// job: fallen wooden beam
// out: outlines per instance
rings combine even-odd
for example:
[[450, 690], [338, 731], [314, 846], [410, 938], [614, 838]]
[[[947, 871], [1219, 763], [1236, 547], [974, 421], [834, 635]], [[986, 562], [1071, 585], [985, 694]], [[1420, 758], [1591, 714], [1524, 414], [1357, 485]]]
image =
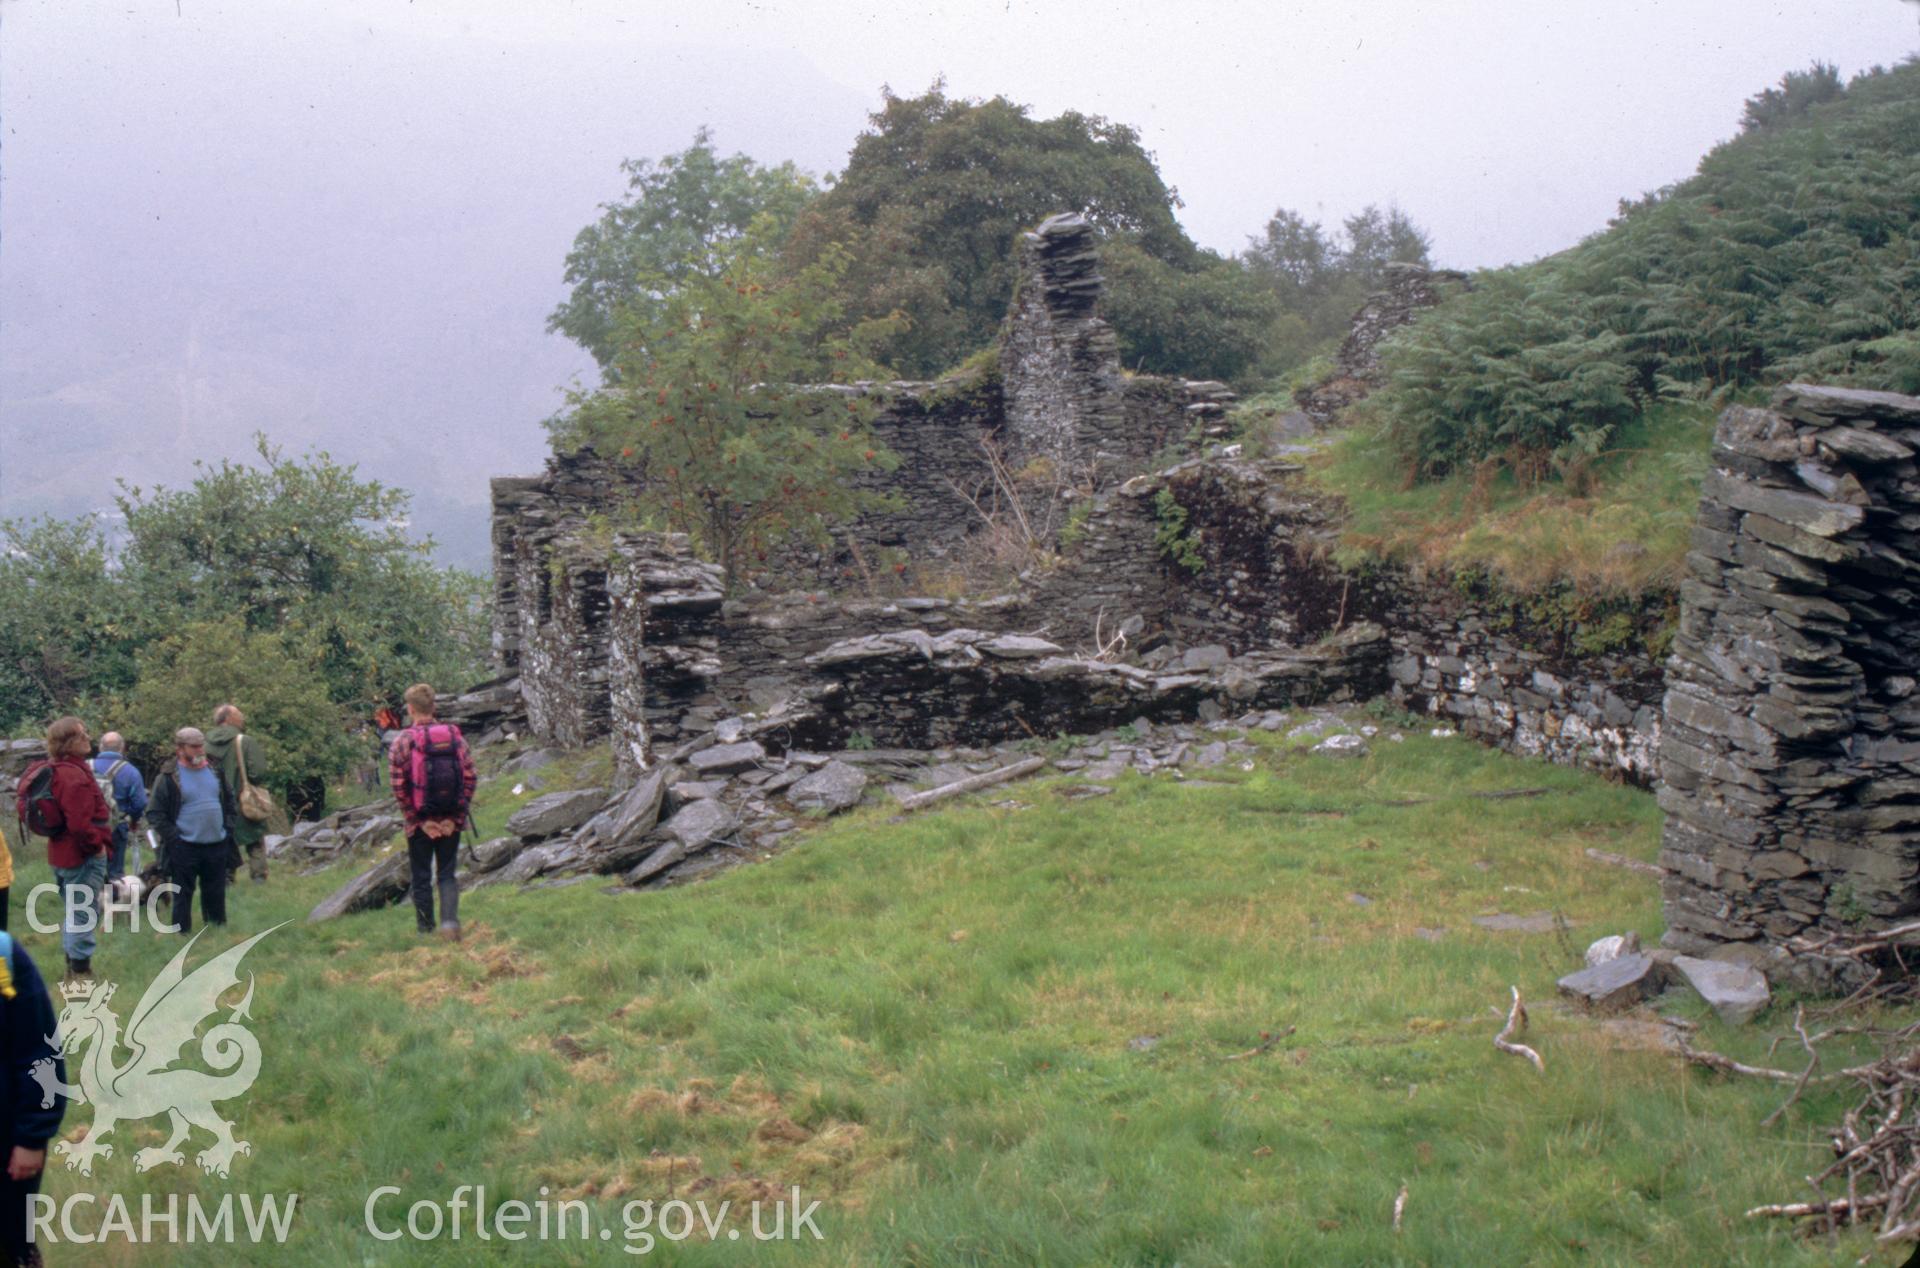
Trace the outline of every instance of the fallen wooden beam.
[[904, 811], [916, 810], [959, 795], [990, 787], [1035, 772], [1046, 766], [1049, 759], [1039, 756], [1025, 758], [1015, 763], [902, 798], [899, 803]]

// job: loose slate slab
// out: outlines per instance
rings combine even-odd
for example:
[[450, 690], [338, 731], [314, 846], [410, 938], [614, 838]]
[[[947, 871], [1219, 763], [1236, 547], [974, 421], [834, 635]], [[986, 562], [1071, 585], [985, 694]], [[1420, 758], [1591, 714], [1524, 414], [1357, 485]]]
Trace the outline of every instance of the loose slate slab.
[[1765, 976], [1749, 966], [1681, 955], [1674, 957], [1674, 966], [1701, 997], [1712, 1007], [1722, 1020], [1731, 1025], [1746, 1024], [1770, 1002], [1770, 993]]
[[597, 812], [606, 799], [606, 789], [577, 789], [544, 795], [529, 802], [508, 819], [507, 828], [514, 835], [529, 839], [541, 839], [565, 832], [584, 822]]
[[[1524, 915], [1502, 913], [1486, 916], [1473, 917], [1474, 924], [1482, 928], [1497, 932], [1514, 932], [1536, 934], [1553, 932], [1556, 927], [1555, 916], [1550, 912], [1537, 912]], [[1567, 925], [1572, 926], [1573, 922], [1569, 921]]]
[[979, 651], [1003, 659], [1028, 659], [1063, 654], [1064, 648], [1047, 640], [1036, 637], [1006, 634], [979, 645]]
[[1881, 391], [1832, 387], [1792, 382], [1776, 389], [1773, 400], [1776, 406], [1796, 414], [1806, 414], [1821, 419], [1841, 417], [1869, 417], [1898, 424], [1920, 425], [1920, 408], [1912, 397]]
[[718, 800], [702, 799], [690, 803], [678, 811], [663, 827], [664, 834], [683, 844], [688, 854], [735, 833], [739, 826], [739, 819], [733, 810]]
[[796, 809], [836, 813], [859, 803], [868, 784], [868, 776], [856, 767], [838, 761], [834, 761], [794, 782], [787, 798]]
[[1202, 768], [1211, 768], [1221, 766], [1226, 762], [1228, 753], [1227, 744], [1223, 741], [1217, 741], [1189, 754], [1187, 759], [1192, 765]]
[[504, 763], [500, 769], [502, 773], [532, 772], [549, 765], [558, 760], [561, 755], [558, 751], [546, 748], [537, 748], [521, 754]]
[[1368, 755], [1370, 750], [1363, 736], [1352, 734], [1330, 736], [1312, 748], [1312, 753], [1334, 757], [1363, 757]]
[[1660, 965], [1646, 954], [1633, 953], [1618, 956], [1561, 978], [1558, 983], [1559, 991], [1583, 1006], [1601, 1011], [1631, 1007], [1657, 991], [1663, 984], [1664, 974]]
[[354, 879], [315, 906], [308, 916], [308, 922], [319, 922], [354, 912], [388, 906], [401, 900], [407, 893], [410, 875], [408, 856], [406, 850], [397, 850], [394, 854]]
[[589, 821], [586, 831], [598, 845], [606, 849], [619, 850], [653, 829], [658, 821], [670, 773], [669, 767], [658, 766], [644, 773], [622, 799]]
[[1218, 668], [1226, 665], [1232, 659], [1229, 650], [1224, 645], [1212, 644], [1188, 649], [1182, 658], [1182, 668], [1188, 671], [1201, 671]]
[[717, 745], [692, 754], [688, 759], [688, 765], [700, 775], [732, 774], [754, 768], [766, 757], [765, 748], [755, 740], [737, 743]]

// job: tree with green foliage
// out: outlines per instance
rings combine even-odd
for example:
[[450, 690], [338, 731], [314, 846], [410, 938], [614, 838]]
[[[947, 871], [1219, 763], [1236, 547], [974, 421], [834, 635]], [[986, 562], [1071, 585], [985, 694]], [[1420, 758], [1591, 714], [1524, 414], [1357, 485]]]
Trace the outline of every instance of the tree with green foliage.
[[1137, 250], [1174, 269], [1192, 271], [1205, 263], [1174, 217], [1178, 196], [1166, 186], [1134, 129], [1074, 111], [1043, 121], [1003, 96], [984, 101], [949, 98], [939, 82], [919, 97], [891, 94], [854, 145], [845, 170], [831, 188], [802, 213], [785, 252], [792, 266], [805, 266], [842, 245], [853, 253], [844, 283], [851, 316], [877, 318], [899, 310], [911, 323], [877, 351], [900, 373], [927, 375], [949, 368], [995, 338], [1014, 287], [1016, 236], [1057, 211], [1082, 211], [1107, 234], [1127, 237]]
[[141, 640], [131, 596], [116, 582], [112, 552], [95, 519], [85, 517], [72, 520], [0, 521], [0, 726], [10, 731], [49, 720], [84, 697], [121, 690], [132, 684], [135, 674], [134, 657]]
[[1766, 89], [1746, 101], [1740, 126], [1743, 132], [1753, 132], [1781, 126], [1804, 114], [1814, 106], [1837, 98], [1845, 90], [1836, 65], [1816, 61], [1805, 71], [1787, 72], [1777, 87]]
[[1101, 256], [1108, 287], [1101, 310], [1116, 332], [1123, 364], [1132, 369], [1230, 381], [1243, 380], [1269, 348], [1279, 310], [1272, 296], [1239, 264], [1207, 251], [1200, 252], [1198, 266], [1188, 271], [1168, 265], [1145, 250], [1129, 235], [1108, 240]]
[[479, 674], [488, 648], [482, 581], [469, 574], [436, 568], [430, 561], [432, 543], [407, 537], [408, 493], [358, 476], [355, 466], [338, 464], [325, 452], [289, 459], [262, 435], [255, 437], [258, 465], [225, 461], [208, 467], [185, 489], [124, 488], [117, 502], [126, 522], [127, 541], [118, 559], [118, 583], [126, 588], [137, 626], [145, 638], [164, 637], [186, 624], [239, 616], [251, 630], [281, 632], [314, 651], [330, 699], [358, 710], [392, 698], [413, 680], [458, 684]]
[[661, 300], [615, 310], [616, 352], [608, 389], [575, 395], [570, 410], [552, 423], [556, 446], [588, 445], [644, 471], [638, 508], [649, 521], [688, 534], [724, 568], [730, 590], [781, 544], [797, 538], [825, 545], [832, 526], [888, 499], [861, 484], [863, 472], [894, 469], [898, 460], [869, 430], [874, 404], [863, 392], [820, 386], [848, 383], [873, 371], [864, 349], [888, 328], [863, 326], [846, 335], [838, 288], [847, 264], [844, 250], [824, 250], [810, 266], [779, 276], [757, 229], [740, 238], [707, 246], [700, 261], [673, 288], [651, 287]]
[[240, 615], [189, 623], [139, 652], [137, 682], [117, 714], [130, 741], [166, 749], [176, 728], [187, 725], [206, 727], [212, 707], [224, 701], [244, 702], [249, 734], [263, 741], [267, 769], [249, 773], [285, 798], [287, 790], [345, 773], [362, 752], [351, 736], [351, 717], [330, 695], [323, 649], [286, 633], [251, 629]]
[[566, 260], [565, 280], [573, 290], [548, 318], [548, 329], [573, 339], [594, 356], [604, 373], [616, 362], [616, 313], [664, 304], [667, 295], [717, 258], [712, 248], [742, 235], [758, 220], [761, 233], [778, 240], [817, 193], [815, 181], [790, 162], [764, 167], [742, 153], [720, 158], [703, 126], [688, 149], [659, 159], [624, 160], [629, 194], [620, 201], [603, 204], [600, 219], [580, 231]]
[[1430, 266], [1429, 237], [1401, 209], [1370, 204], [1345, 220], [1335, 233], [1285, 207], [1279, 208], [1259, 236], [1252, 238], [1240, 261], [1277, 308], [1262, 369], [1269, 374], [1281, 373], [1343, 338], [1355, 311], [1384, 284], [1387, 266], [1396, 262]]

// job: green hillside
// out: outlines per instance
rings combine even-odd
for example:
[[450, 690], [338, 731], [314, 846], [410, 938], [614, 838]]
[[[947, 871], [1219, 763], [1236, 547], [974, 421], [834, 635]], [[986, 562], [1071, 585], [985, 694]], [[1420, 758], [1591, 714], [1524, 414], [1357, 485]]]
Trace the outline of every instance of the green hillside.
[[1862, 75], [1843, 88], [1816, 68], [1751, 101], [1743, 134], [1706, 156], [1693, 179], [1627, 204], [1606, 232], [1543, 262], [1479, 276], [1475, 291], [1439, 307], [1395, 340], [1385, 362], [1390, 384], [1373, 402], [1394, 452], [1418, 474], [1429, 477], [1493, 459], [1525, 478], [1563, 471], [1608, 450], [1620, 428], [1661, 401], [1695, 400], [1753, 385], [1802, 378], [1903, 391], [1920, 389], [1920, 63]]
[[1390, 338], [1381, 355], [1386, 383], [1355, 411], [1355, 428], [1335, 441], [1319, 468], [1320, 481], [1345, 496], [1353, 513], [1348, 540], [1355, 553], [1483, 571], [1522, 591], [1564, 584], [1586, 591], [1637, 593], [1677, 581], [1716, 414], [1729, 401], [1761, 398], [1770, 384], [1798, 379], [1909, 392], [1920, 390], [1920, 62], [1840, 81], [1827, 67], [1794, 74], [1748, 102], [1742, 134], [1707, 155], [1694, 178], [1623, 205], [1611, 226], [1574, 248], [1527, 266], [1491, 271]]

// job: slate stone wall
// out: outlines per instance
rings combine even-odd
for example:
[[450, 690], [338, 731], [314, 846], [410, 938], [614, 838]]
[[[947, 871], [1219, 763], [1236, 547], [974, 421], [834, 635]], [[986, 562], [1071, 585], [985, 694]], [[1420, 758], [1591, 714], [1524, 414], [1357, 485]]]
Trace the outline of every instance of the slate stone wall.
[[[1662, 853], [1669, 946], [1696, 954], [1736, 945], [1810, 948], [1827, 935], [1875, 927], [1920, 913], [1920, 591], [1920, 398], [1789, 384], [1776, 392], [1770, 409], [1733, 408], [1722, 414], [1688, 559], [1681, 620], [1668, 670], [1659, 758], [1666, 821]], [[1802, 954], [1792, 970], [1806, 981], [1845, 984], [1847, 963]]]
[[[1306, 646], [1363, 620], [1386, 628], [1394, 651], [1382, 692], [1401, 707], [1510, 751], [1598, 771], [1636, 784], [1652, 785], [1660, 722], [1661, 670], [1649, 649], [1668, 620], [1673, 595], [1649, 593], [1626, 613], [1618, 650], [1585, 650], [1577, 625], [1551, 629], [1528, 620], [1513, 601], [1452, 576], [1384, 566], [1349, 572], [1333, 562], [1344, 512], [1337, 503], [1310, 487], [1296, 463], [1212, 459], [1186, 463], [1124, 485], [1098, 520], [1091, 549], [1104, 554], [1102, 598], [1125, 595], [1179, 647], [1221, 643], [1233, 652]], [[1156, 541], [1169, 516], [1163, 491], [1177, 509], [1199, 570], [1168, 561]]]
[[1386, 585], [1385, 601], [1368, 609], [1391, 626], [1395, 654], [1389, 668], [1389, 696], [1397, 705], [1506, 751], [1598, 772], [1644, 788], [1654, 784], [1660, 732], [1661, 666], [1647, 649], [1667, 622], [1671, 596], [1660, 591], [1643, 597], [1629, 614], [1628, 631], [1619, 650], [1580, 650], [1577, 628], [1531, 625], [1509, 601], [1457, 590], [1454, 578], [1420, 580], [1399, 572]]
[[1050, 463], [1064, 483], [1078, 485], [1103, 483], [1103, 450], [1124, 449], [1129, 439], [1116, 335], [1094, 311], [1104, 282], [1098, 270], [1098, 234], [1082, 215], [1064, 214], [1049, 218], [1019, 241], [1019, 275], [1007, 329], [1000, 347], [999, 362], [1005, 388], [1009, 450], [1016, 470], [1038, 459]]
[[1432, 270], [1409, 263], [1388, 264], [1383, 289], [1368, 297], [1355, 317], [1337, 353], [1333, 372], [1324, 380], [1295, 394], [1302, 412], [1320, 429], [1332, 425], [1348, 407], [1367, 396], [1380, 383], [1379, 346], [1390, 333], [1412, 321], [1421, 311], [1440, 302], [1448, 288], [1470, 286], [1466, 274], [1450, 270]]

